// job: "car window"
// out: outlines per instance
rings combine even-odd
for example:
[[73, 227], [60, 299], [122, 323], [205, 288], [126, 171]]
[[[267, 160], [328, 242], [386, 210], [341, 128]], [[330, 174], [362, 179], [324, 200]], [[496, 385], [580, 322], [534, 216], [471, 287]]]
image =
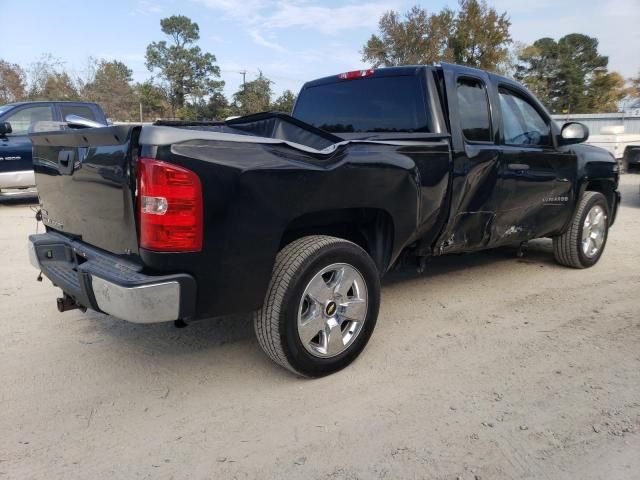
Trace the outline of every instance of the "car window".
[[39, 121], [53, 121], [52, 109], [51, 106], [41, 105], [21, 109], [14, 113], [9, 115], [5, 120], [11, 124], [12, 132], [13, 135], [23, 135], [28, 133], [30, 126]]
[[62, 105], [58, 104], [61, 112], [62, 118], [65, 119], [67, 115], [75, 115], [91, 120], [96, 120], [96, 116], [92, 109], [87, 106], [79, 105]]
[[488, 99], [484, 85], [480, 80], [462, 77], [457, 79], [457, 94], [461, 127], [466, 140], [487, 142], [491, 142], [491, 126]]
[[414, 75], [404, 76], [369, 77], [356, 80], [339, 81], [308, 87], [302, 91], [296, 104], [293, 117], [324, 130], [335, 133], [368, 132], [428, 132], [430, 123], [426, 109], [419, 77]]
[[511, 90], [500, 87], [499, 93], [505, 144], [514, 145], [550, 145], [551, 138], [549, 125], [533, 106], [524, 98]]

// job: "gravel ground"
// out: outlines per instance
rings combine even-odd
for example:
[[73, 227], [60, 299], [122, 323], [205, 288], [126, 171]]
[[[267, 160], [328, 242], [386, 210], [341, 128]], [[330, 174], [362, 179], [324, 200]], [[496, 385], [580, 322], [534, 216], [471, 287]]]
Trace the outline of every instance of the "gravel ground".
[[294, 479], [455, 478], [640, 479], [640, 214], [639, 175], [627, 175], [622, 178], [623, 205], [601, 262], [593, 269], [578, 271], [555, 265], [549, 239], [534, 242], [522, 260], [510, 249], [433, 259], [423, 276], [404, 269], [386, 278], [379, 324], [365, 352], [349, 369], [320, 380], [301, 380], [272, 364], [257, 346], [249, 316], [205, 321], [180, 330], [170, 325], [136, 326], [92, 312], [57, 313], [55, 303], [58, 290], [47, 281], [39, 283], [26, 255], [26, 235], [36, 229], [28, 199], [0, 201], [0, 412], [0, 478], [30, 479], [170, 478], [183, 479], [262, 478]]

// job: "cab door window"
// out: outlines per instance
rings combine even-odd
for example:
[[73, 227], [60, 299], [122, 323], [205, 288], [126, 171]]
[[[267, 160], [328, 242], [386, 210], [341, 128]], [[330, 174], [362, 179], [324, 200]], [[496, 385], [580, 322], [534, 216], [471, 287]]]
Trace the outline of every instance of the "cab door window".
[[11, 124], [12, 131], [12, 135], [26, 135], [33, 124], [39, 121], [52, 121], [53, 119], [52, 106], [42, 105], [40, 106], [36, 106], [23, 108], [14, 113], [9, 115], [5, 120]]
[[531, 104], [528, 100], [514, 91], [501, 87], [499, 89], [499, 98], [502, 115], [502, 122], [504, 139], [504, 143], [508, 145], [546, 146], [551, 145], [551, 139], [550, 126]]
[[96, 120], [96, 117], [92, 109], [87, 106], [79, 105], [71, 105], [59, 104], [59, 106], [62, 118], [65, 119], [69, 115], [75, 115], [91, 120]]
[[479, 80], [466, 77], [460, 77], [457, 81], [457, 90], [458, 108], [461, 126], [464, 137], [467, 141], [474, 142], [492, 142], [491, 127], [491, 121], [488, 98], [484, 84]]

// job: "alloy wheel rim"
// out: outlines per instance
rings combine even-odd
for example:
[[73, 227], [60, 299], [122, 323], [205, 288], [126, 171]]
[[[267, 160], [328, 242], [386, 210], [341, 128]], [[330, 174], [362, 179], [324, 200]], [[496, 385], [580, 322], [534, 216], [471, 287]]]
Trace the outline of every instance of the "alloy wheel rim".
[[607, 217], [604, 210], [601, 205], [594, 205], [587, 214], [584, 221], [582, 231], [582, 253], [588, 258], [593, 258], [599, 254], [605, 239]]
[[298, 335], [305, 349], [314, 356], [322, 358], [330, 358], [339, 355], [351, 346], [362, 330], [366, 318], [368, 306], [368, 292], [363, 276], [354, 266], [344, 263], [334, 263], [320, 270], [308, 283], [301, 298], [298, 311], [297, 324]]

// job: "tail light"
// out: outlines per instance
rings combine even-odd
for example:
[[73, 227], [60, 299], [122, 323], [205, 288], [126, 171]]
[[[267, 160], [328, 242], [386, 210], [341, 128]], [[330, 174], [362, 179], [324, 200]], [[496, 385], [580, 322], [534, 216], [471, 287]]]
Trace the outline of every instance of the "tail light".
[[183, 167], [152, 159], [140, 158], [137, 165], [138, 210], [140, 230], [140, 247], [151, 250], [177, 252], [199, 251], [202, 247], [203, 228], [202, 209], [202, 191], [199, 177], [193, 172]]
[[339, 74], [338, 77], [339, 79], [348, 80], [372, 76], [374, 73], [374, 69], [368, 69], [364, 70], [359, 70], [351, 71]]

